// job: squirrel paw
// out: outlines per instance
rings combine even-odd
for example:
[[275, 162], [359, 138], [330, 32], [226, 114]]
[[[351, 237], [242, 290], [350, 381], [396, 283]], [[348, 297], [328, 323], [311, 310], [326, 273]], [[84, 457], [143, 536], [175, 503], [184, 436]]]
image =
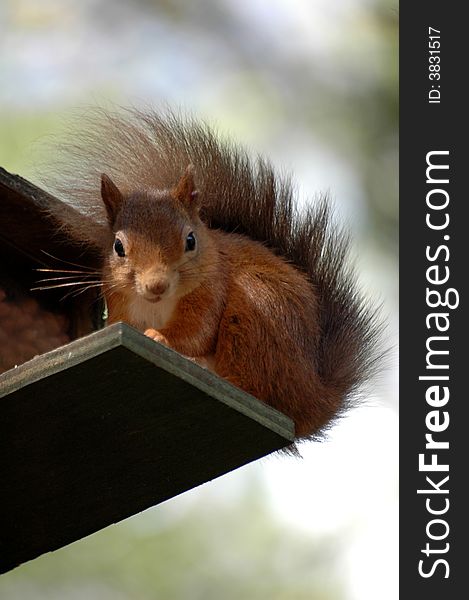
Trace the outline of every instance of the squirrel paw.
[[144, 331], [144, 335], [164, 345], [168, 346], [168, 343], [166, 338], [161, 333], [154, 329], [150, 328]]

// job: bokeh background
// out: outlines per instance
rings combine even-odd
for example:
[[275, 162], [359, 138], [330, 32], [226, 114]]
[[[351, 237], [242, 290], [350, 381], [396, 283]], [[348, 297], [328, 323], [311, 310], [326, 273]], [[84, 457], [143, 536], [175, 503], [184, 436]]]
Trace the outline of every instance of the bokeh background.
[[[171, 105], [188, 109], [246, 145], [254, 153], [266, 153], [281, 170], [294, 172], [300, 203], [312, 202], [319, 193], [329, 192], [337, 207], [337, 218], [352, 229], [354, 255], [363, 288], [380, 303], [388, 319], [386, 345], [395, 348], [397, 337], [397, 74], [397, 0], [80, 0], [0, 0], [0, 165], [35, 181], [43, 139], [61, 132], [72, 109], [97, 104]], [[392, 350], [385, 371], [372, 385], [362, 406], [337, 423], [324, 442], [301, 445], [302, 459], [271, 456], [0, 577], [1, 600], [148, 600], [153, 599], [236, 600], [395, 600], [397, 596], [397, 491], [397, 382], [396, 351]]]

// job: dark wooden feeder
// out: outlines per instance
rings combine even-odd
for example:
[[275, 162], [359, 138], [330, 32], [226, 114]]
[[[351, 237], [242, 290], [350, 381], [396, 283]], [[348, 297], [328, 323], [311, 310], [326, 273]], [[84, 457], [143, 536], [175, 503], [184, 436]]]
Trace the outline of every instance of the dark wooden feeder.
[[99, 256], [60, 236], [53, 215], [59, 201], [25, 180], [0, 169], [0, 400], [0, 573], [49, 551], [54, 550], [290, 444], [293, 439], [293, 424], [290, 419], [176, 353], [156, 343], [124, 323], [102, 328], [102, 305], [94, 290], [64, 298], [64, 290], [30, 291], [44, 275], [40, 268], [64, 268], [71, 263], [99, 268]]

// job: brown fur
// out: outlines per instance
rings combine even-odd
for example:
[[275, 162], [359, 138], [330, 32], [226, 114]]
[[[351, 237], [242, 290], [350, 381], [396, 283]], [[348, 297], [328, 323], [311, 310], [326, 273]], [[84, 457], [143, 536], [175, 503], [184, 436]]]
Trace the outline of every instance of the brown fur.
[[[275, 175], [270, 164], [260, 157], [254, 165], [244, 151], [230, 143], [222, 143], [205, 124], [171, 115], [130, 111], [127, 117], [104, 112], [97, 116], [82, 141], [69, 146], [73, 159], [69, 173], [61, 168], [59, 193], [73, 205], [96, 220], [92, 227], [68, 222], [64, 226], [81, 241], [98, 246], [104, 254], [103, 280], [111, 322], [123, 320], [141, 329], [155, 339], [213, 369], [218, 374], [294, 419], [298, 439], [316, 435], [349, 405], [376, 365], [379, 325], [376, 314], [358, 294], [355, 279], [346, 262], [348, 247], [347, 237], [332, 225], [326, 199], [299, 215], [294, 208], [290, 182]], [[196, 251], [185, 251], [185, 240], [191, 231], [197, 237]], [[126, 257], [119, 257], [113, 249], [114, 238], [122, 239]]]

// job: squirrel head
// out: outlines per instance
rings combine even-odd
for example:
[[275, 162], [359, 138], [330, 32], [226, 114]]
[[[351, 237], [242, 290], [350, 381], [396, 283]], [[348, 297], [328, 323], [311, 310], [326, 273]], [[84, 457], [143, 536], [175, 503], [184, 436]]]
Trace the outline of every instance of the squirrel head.
[[137, 296], [151, 303], [157, 303], [164, 299], [177, 298], [187, 294], [200, 284], [206, 271], [202, 268], [207, 260], [206, 252], [209, 242], [207, 228], [199, 218], [200, 203], [194, 180], [194, 169], [190, 164], [180, 179], [171, 190], [160, 190], [145, 189], [124, 194], [106, 174], [101, 175], [101, 196], [106, 210], [108, 222], [113, 235], [112, 243], [106, 261], [108, 283], [127, 296]]

